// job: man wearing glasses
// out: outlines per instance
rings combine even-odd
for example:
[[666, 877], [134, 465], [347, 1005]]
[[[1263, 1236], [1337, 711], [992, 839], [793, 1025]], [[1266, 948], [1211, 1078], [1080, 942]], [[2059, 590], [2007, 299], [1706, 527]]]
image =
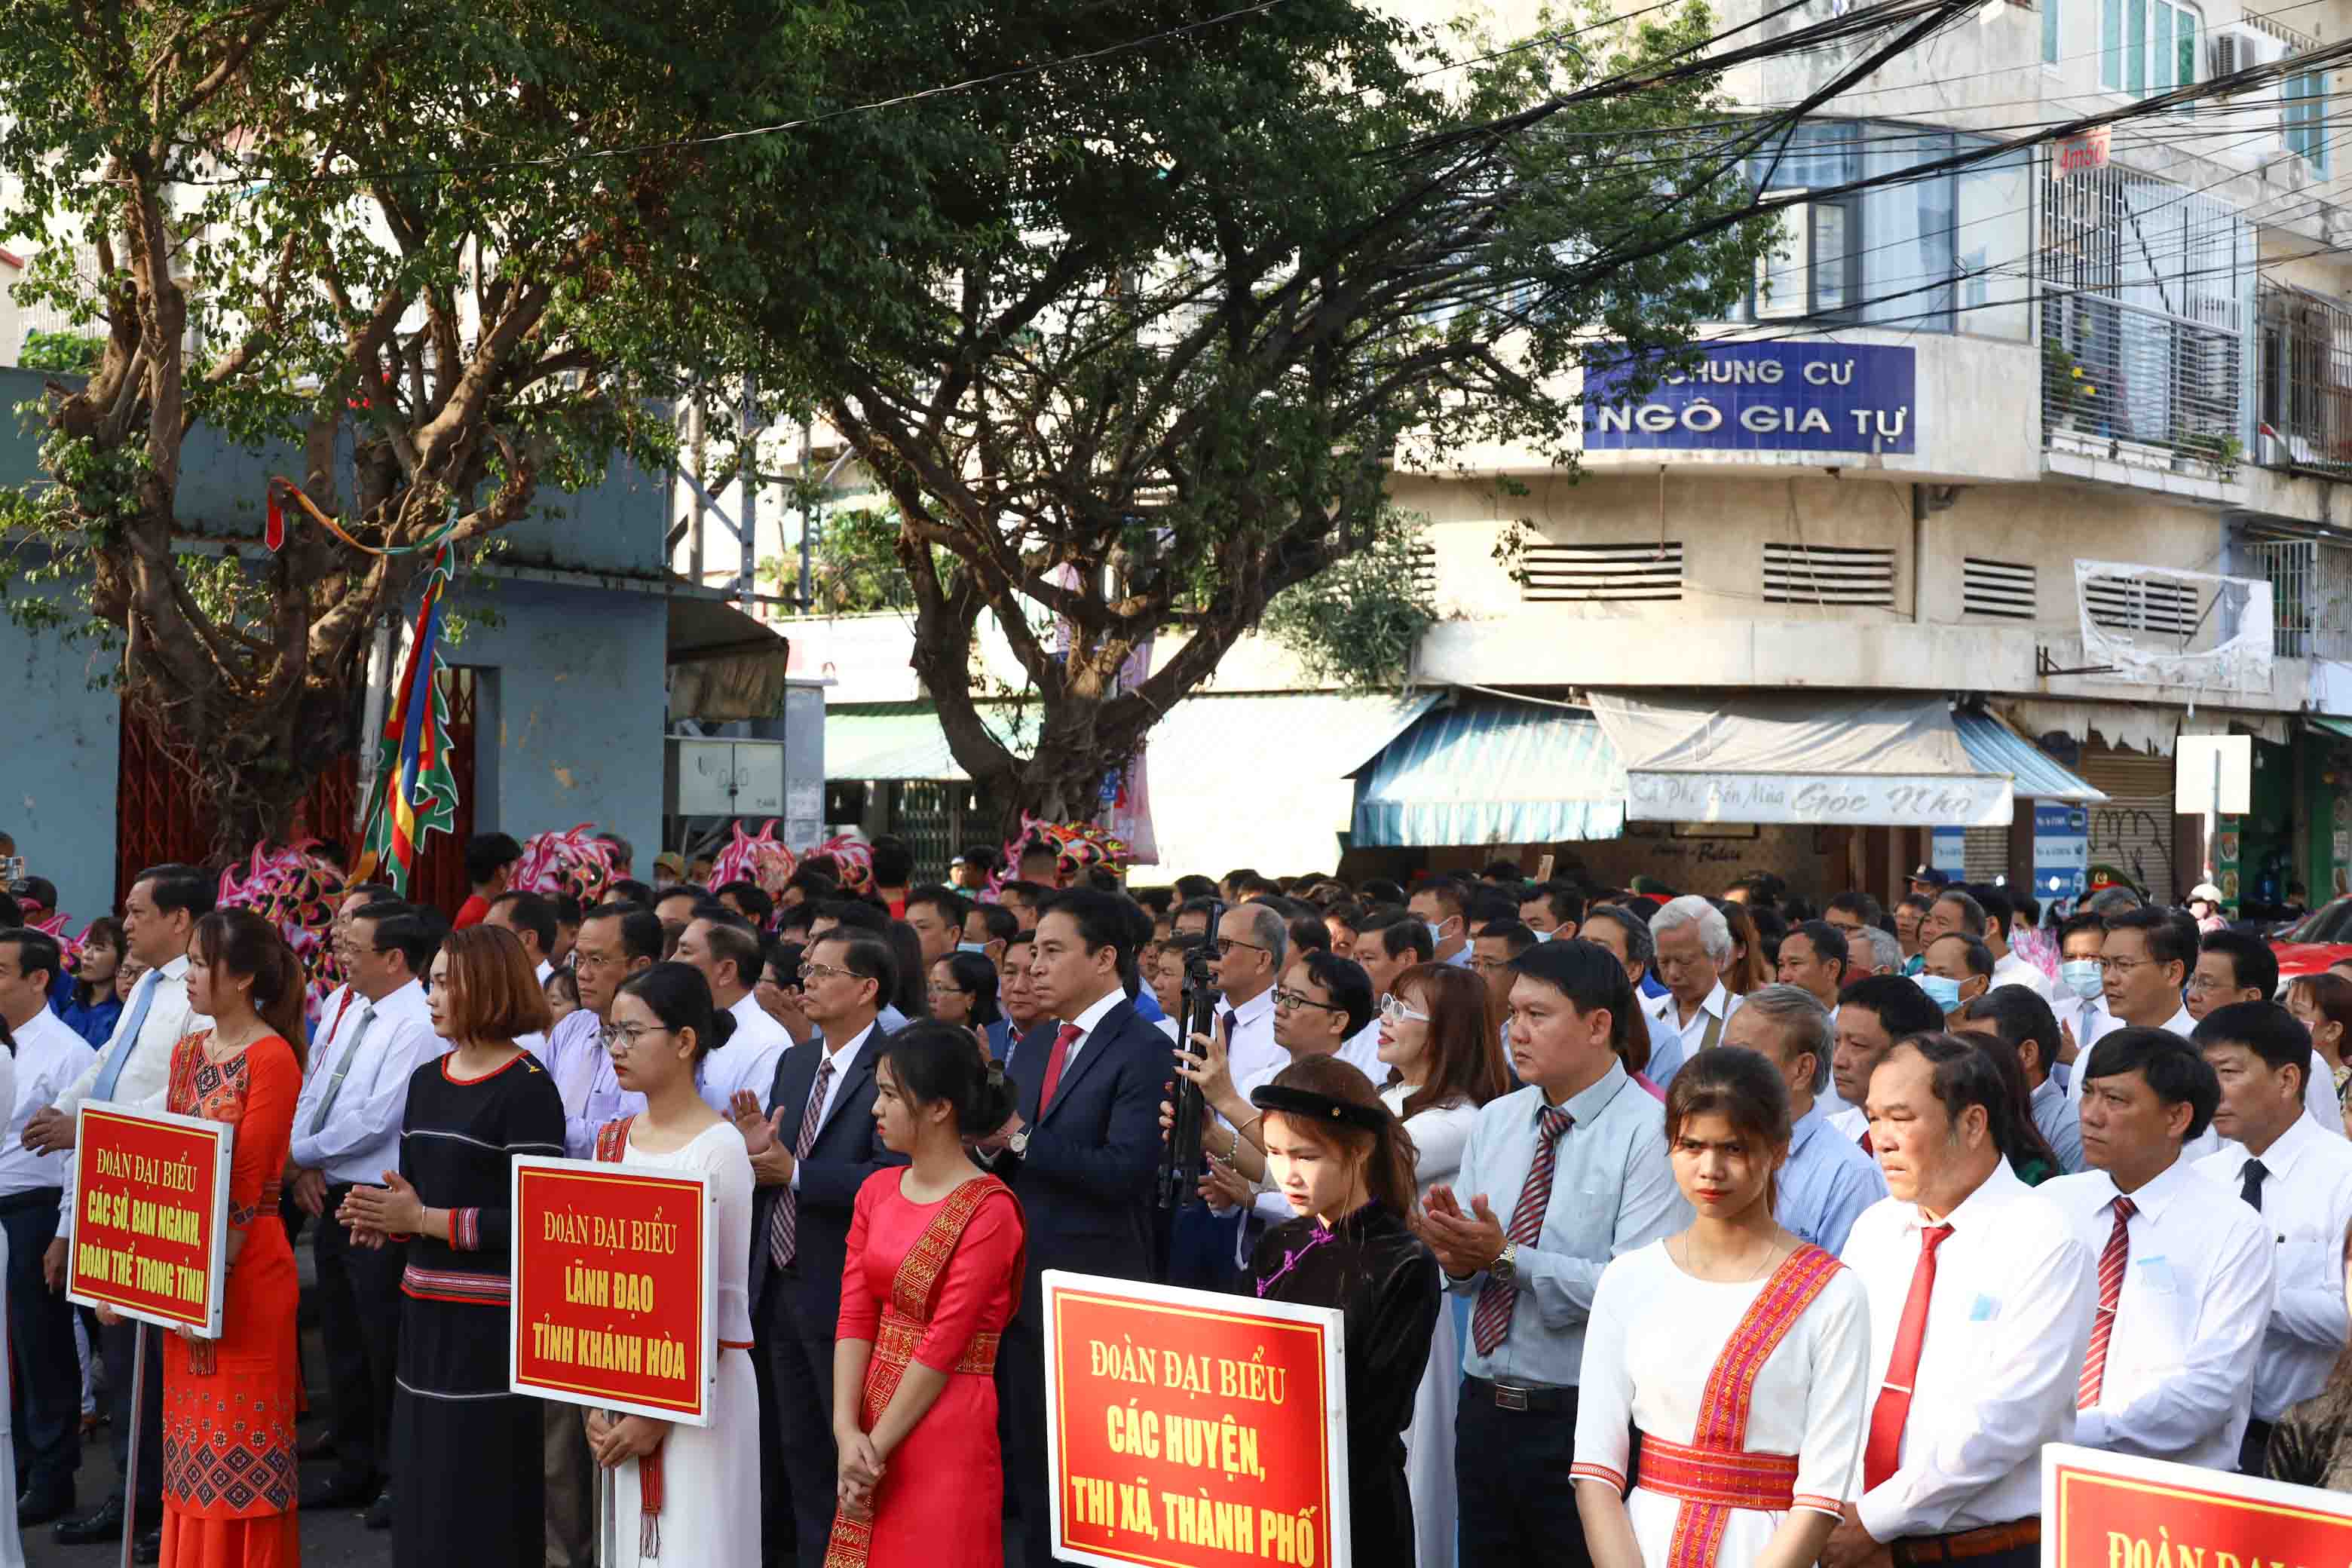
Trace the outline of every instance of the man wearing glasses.
[[[1498, 1022], [1498, 1040], [1506, 1057], [1508, 1053], [1509, 1026], [1509, 994], [1517, 976], [1510, 963], [1521, 953], [1538, 944], [1537, 934], [1529, 928], [1514, 921], [1487, 925], [1473, 941], [1470, 965], [1486, 985], [1494, 1016]], [[1373, 1078], [1376, 1086], [1385, 1079], [1384, 1072]]]
[[748, 1089], [734, 1097], [731, 1113], [751, 1155], [757, 1190], [750, 1290], [757, 1362], [763, 1369], [763, 1435], [773, 1434], [790, 1500], [791, 1536], [802, 1568], [822, 1568], [834, 1517], [837, 1460], [833, 1436], [833, 1348], [847, 1237], [857, 1191], [873, 1172], [905, 1161], [883, 1149], [872, 1111], [877, 1093], [875, 1066], [888, 1031], [877, 1024], [882, 1001], [896, 988], [896, 961], [887, 942], [864, 931], [838, 926], [810, 944], [800, 968], [803, 1010], [819, 1033], [782, 1054], [765, 1108]]
[[336, 1216], [352, 1184], [378, 1183], [395, 1166], [411, 1074], [448, 1048], [433, 1028], [423, 983], [443, 935], [439, 918], [402, 901], [381, 900], [363, 906], [344, 922], [342, 954], [352, 997], [334, 1029], [318, 1038], [292, 1122], [289, 1165], [296, 1204], [319, 1220], [314, 1243], [320, 1327], [327, 1374], [335, 1473], [304, 1489], [302, 1505], [312, 1510], [367, 1506], [389, 1485], [389, 1429], [396, 1361], [404, 1256], [399, 1249], [358, 1247]]

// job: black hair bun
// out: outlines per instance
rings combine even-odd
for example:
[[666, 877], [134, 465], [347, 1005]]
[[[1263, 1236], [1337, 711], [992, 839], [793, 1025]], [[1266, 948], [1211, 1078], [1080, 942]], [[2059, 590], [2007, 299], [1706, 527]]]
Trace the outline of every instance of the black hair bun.
[[726, 1009], [714, 1008], [711, 1020], [710, 1039], [708, 1050], [714, 1051], [723, 1047], [730, 1039], [739, 1026], [737, 1019]]

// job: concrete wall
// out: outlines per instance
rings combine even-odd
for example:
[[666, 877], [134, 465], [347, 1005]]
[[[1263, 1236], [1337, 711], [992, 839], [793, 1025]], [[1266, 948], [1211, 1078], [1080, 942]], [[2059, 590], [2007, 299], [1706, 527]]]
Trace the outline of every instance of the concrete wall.
[[111, 906], [115, 874], [116, 795], [119, 757], [119, 700], [110, 690], [92, 689], [92, 678], [111, 667], [110, 658], [85, 646], [68, 647], [54, 637], [27, 635], [0, 613], [0, 713], [6, 716], [0, 749], [0, 827], [14, 837], [29, 871], [53, 880], [75, 929]]

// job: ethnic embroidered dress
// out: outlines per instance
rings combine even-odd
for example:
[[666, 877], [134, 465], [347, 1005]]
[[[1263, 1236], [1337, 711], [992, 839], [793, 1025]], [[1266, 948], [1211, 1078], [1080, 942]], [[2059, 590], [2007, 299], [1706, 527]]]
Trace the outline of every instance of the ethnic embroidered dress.
[[228, 1224], [245, 1238], [225, 1278], [221, 1339], [209, 1341], [163, 1335], [163, 1564], [179, 1568], [290, 1568], [299, 1561], [296, 1436], [298, 1277], [278, 1201], [302, 1072], [287, 1040], [270, 1034], [224, 1063], [209, 1060], [210, 1030], [183, 1037], [175, 1047], [168, 1076], [166, 1110], [234, 1126]]
[[1310, 1215], [1277, 1225], [1262, 1237], [1252, 1258], [1255, 1293], [1262, 1298], [1343, 1310], [1352, 1561], [1357, 1568], [1410, 1568], [1417, 1560], [1413, 1510], [1405, 1471], [1404, 1432], [1412, 1415], [1440, 1308], [1441, 1287], [1434, 1256], [1391, 1210], [1371, 1202], [1328, 1228]]
[[1730, 1283], [1695, 1279], [1672, 1261], [1663, 1240], [1613, 1260], [1602, 1273], [1591, 1308], [1581, 1369], [1573, 1476], [1624, 1489], [1634, 1428], [1641, 1443], [1638, 1479], [1625, 1504], [1646, 1568], [1739, 1568], [1754, 1562], [1792, 1507], [1837, 1515], [1859, 1492], [1870, 1341], [1866, 1300], [1853, 1274], [1819, 1247], [1803, 1244], [1765, 1279]]
[[408, 1242], [393, 1425], [394, 1558], [396, 1568], [448, 1568], [460, 1563], [533, 1564], [545, 1552], [542, 1419], [539, 1401], [508, 1394], [510, 1263], [509, 1165], [515, 1154], [562, 1156], [565, 1112], [559, 1093], [537, 1060], [526, 1053], [478, 1079], [455, 1077], [448, 1056], [425, 1063], [411, 1076], [400, 1147], [400, 1171], [426, 1207], [450, 1210], [449, 1240], [419, 1236]]
[[887, 1461], [869, 1522], [836, 1514], [825, 1568], [1002, 1568], [1003, 1479], [993, 1368], [1000, 1335], [1018, 1306], [1025, 1249], [1025, 1219], [1011, 1189], [992, 1176], [975, 1176], [936, 1203], [916, 1204], [901, 1195], [904, 1167], [875, 1172], [858, 1190], [848, 1236], [837, 1336], [872, 1342], [859, 1426], [870, 1432], [913, 1361], [949, 1373], [945, 1389]]

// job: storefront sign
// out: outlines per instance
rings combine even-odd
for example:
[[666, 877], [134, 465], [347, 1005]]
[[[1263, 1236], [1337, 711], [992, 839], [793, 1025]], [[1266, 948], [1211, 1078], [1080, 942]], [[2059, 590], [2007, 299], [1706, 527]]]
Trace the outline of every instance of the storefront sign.
[[1958, 827], [1937, 826], [1931, 832], [1929, 863], [1931, 868], [1957, 879], [1964, 879], [1966, 871], [1966, 829]]
[[1588, 450], [1685, 449], [1910, 454], [1916, 450], [1916, 351], [1911, 347], [1785, 342], [1711, 344], [1696, 367], [1666, 373], [1644, 397], [1630, 397], [1620, 390], [1636, 379], [1632, 367], [1609, 365], [1587, 373], [1584, 409], [1584, 445]]
[[714, 1195], [707, 1175], [594, 1162], [520, 1155], [512, 1162], [513, 1277], [509, 1384], [513, 1392], [699, 1426], [709, 1425], [716, 1348], [716, 1268], [710, 1247]]
[[1924, 826], [1958, 823], [1971, 826], [2007, 826], [2012, 818], [2012, 790], [2006, 777], [1643, 772], [1627, 771], [1629, 820]]
[[2111, 127], [2103, 125], [2060, 140], [2054, 144], [2053, 173], [2054, 178], [2102, 169], [2108, 165], [2111, 147]]
[[1062, 1560], [1112, 1568], [1229, 1568], [1250, 1563], [1348, 1568], [1350, 1557], [1342, 1316], [1338, 1310], [1048, 1270], [1044, 1277], [1053, 1554]]
[[2326, 1568], [2352, 1560], [2352, 1495], [2054, 1443], [2042, 1447], [2042, 1568], [2162, 1568], [2165, 1563], [2205, 1568]]
[[2078, 898], [2084, 893], [2089, 863], [2087, 809], [2080, 805], [2039, 804], [2034, 806], [2033, 893], [2044, 901]]
[[125, 1316], [169, 1328], [185, 1327], [208, 1339], [220, 1336], [233, 1126], [161, 1111], [137, 1111], [103, 1102], [82, 1104], [78, 1111], [74, 1164], [73, 1231], [68, 1255], [68, 1299], [80, 1305], [108, 1307]]

